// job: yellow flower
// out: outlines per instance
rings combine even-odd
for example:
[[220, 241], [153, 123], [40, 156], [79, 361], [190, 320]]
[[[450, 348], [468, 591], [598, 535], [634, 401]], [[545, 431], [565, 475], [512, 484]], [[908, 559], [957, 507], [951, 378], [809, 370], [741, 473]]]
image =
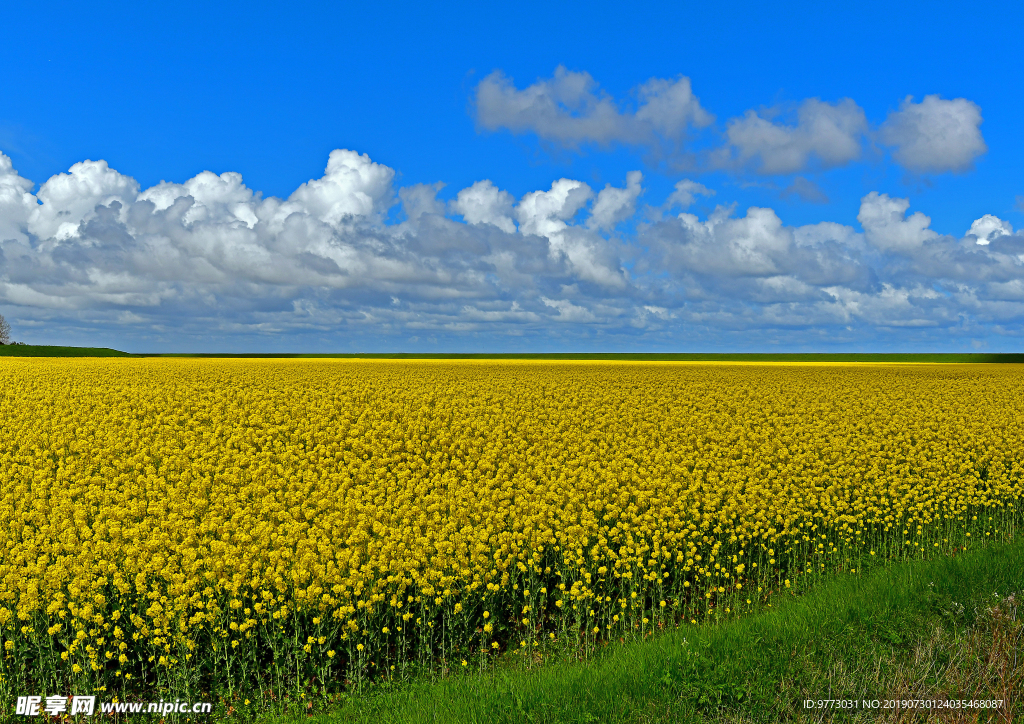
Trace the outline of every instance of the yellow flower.
[[[493, 360], [61, 359], [0, 357], [0, 485], [8, 497], [0, 501], [0, 592], [0, 625], [10, 665], [25, 667], [37, 636], [59, 637], [56, 683], [65, 688], [101, 670], [100, 661], [158, 661], [170, 677], [243, 648], [265, 649], [270, 638], [295, 633], [284, 654], [357, 645], [359, 665], [383, 667], [399, 633], [409, 652], [448, 634], [453, 614], [470, 636], [494, 633], [493, 620], [573, 627], [581, 616], [596, 636], [612, 621], [676, 623], [664, 613], [669, 599], [692, 608], [691, 623], [724, 605], [725, 589], [773, 591], [803, 570], [848, 571], [859, 557], [937, 553], [1020, 527], [1024, 415], [1016, 399], [1024, 371], [1014, 366], [783, 365]], [[471, 637], [458, 650], [487, 645]], [[214, 641], [208, 652], [194, 642]]]

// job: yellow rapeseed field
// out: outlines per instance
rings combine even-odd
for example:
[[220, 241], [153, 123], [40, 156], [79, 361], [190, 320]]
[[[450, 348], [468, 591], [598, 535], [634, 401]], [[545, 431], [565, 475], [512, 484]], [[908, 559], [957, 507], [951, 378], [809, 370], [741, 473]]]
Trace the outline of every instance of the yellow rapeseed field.
[[821, 573], [851, 573], [875, 561], [955, 552], [979, 540], [1010, 536], [1018, 522], [1024, 455], [1024, 368], [1008, 365], [776, 365], [586, 362], [110, 359], [7, 359], [0, 359], [0, 693], [165, 692], [185, 697], [277, 697], [423, 666], [481, 665], [493, 654], [556, 642], [584, 649], [593, 642], [735, 613]]

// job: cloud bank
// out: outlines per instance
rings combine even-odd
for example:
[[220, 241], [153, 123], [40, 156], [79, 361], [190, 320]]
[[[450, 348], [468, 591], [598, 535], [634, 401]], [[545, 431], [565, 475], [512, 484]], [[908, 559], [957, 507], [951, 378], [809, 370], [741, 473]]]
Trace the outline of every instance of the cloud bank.
[[53, 330], [88, 329], [110, 340], [192, 339], [202, 335], [244, 340], [250, 349], [261, 339], [288, 337], [382, 345], [432, 339], [456, 349], [611, 347], [695, 349], [738, 348], [753, 345], [864, 345], [912, 339], [923, 345], [1019, 337], [1024, 319], [1024, 238], [995, 215], [964, 221], [969, 230], [960, 239], [935, 232], [928, 217], [905, 200], [872, 191], [860, 203], [857, 228], [829, 222], [788, 227], [772, 208], [719, 206], [704, 219], [687, 211], [697, 195], [710, 198], [714, 191], [687, 179], [666, 200], [646, 199], [639, 170], [597, 192], [579, 180], [564, 178], [517, 198], [484, 179], [456, 192], [448, 203], [437, 198], [442, 183], [395, 188], [396, 171], [352, 150], [332, 151], [323, 176], [303, 184], [287, 198], [263, 197], [245, 185], [240, 174], [204, 172], [180, 184], [162, 183], [146, 189], [101, 161], [82, 161], [37, 189], [0, 153], [0, 306], [18, 335], [56, 341]]

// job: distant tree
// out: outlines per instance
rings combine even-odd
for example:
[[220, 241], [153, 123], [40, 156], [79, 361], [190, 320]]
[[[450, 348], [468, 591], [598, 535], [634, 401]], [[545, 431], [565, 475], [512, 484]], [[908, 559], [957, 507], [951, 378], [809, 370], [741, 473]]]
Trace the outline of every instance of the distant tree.
[[0, 345], [5, 345], [10, 344], [10, 326], [1, 314], [0, 316]]

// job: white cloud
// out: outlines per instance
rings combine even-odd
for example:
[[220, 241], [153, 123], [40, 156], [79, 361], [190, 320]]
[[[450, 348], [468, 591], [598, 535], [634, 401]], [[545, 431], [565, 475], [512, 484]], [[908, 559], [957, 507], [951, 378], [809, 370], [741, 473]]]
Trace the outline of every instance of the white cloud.
[[693, 94], [690, 79], [686, 77], [680, 77], [675, 80], [653, 78], [639, 87], [637, 91], [640, 103], [635, 115], [636, 122], [650, 125], [656, 133], [669, 138], [678, 139], [684, 136], [690, 126], [700, 128], [710, 125], [715, 117], [702, 108], [697, 97]]
[[543, 140], [573, 148], [586, 143], [607, 144], [650, 145], [661, 139], [680, 140], [690, 127], [705, 127], [713, 121], [713, 117], [702, 108], [686, 76], [674, 80], [652, 79], [637, 89], [638, 105], [635, 111], [629, 110], [601, 91], [589, 73], [571, 71], [559, 65], [552, 78], [541, 80], [521, 90], [517, 89], [511, 79], [496, 70], [478, 84], [475, 95], [476, 120], [482, 128], [493, 131], [503, 129], [516, 133], [533, 133]]
[[514, 197], [506, 191], [498, 189], [490, 180], [482, 180], [460, 191], [451, 205], [453, 211], [463, 216], [466, 222], [472, 224], [490, 224], [508, 233], [515, 233], [516, 227], [512, 217]]
[[1008, 236], [1013, 234], [1013, 229], [1010, 223], [1002, 220], [991, 214], [985, 214], [984, 216], [974, 221], [964, 236], [972, 236], [976, 237], [976, 243], [980, 245], [988, 245], [993, 240], [1002, 236]]
[[35, 197], [42, 203], [34, 207], [28, 222], [28, 230], [38, 237], [44, 239], [52, 237], [58, 240], [64, 240], [76, 234], [80, 223], [99, 205], [107, 205], [114, 201], [120, 202], [122, 210], [135, 201], [140, 187], [135, 180], [109, 168], [105, 160], [95, 161], [86, 160], [73, 165], [67, 174], [57, 174], [43, 184]]
[[[611, 252], [608, 242], [594, 232], [570, 225], [571, 221], [593, 197], [592, 189], [584, 182], [563, 178], [553, 182], [549, 191], [536, 191], [525, 194], [515, 209], [520, 234], [541, 236], [548, 239], [551, 259], [558, 259], [564, 257], [573, 273], [580, 278], [606, 288], [625, 288], [627, 279], [619, 262]], [[608, 219], [615, 218], [615, 214], [623, 211], [623, 207], [616, 207], [607, 195], [604, 209], [598, 211]], [[639, 178], [634, 176], [635, 186], [639, 194]], [[626, 199], [620, 199], [628, 205], [628, 187]]]
[[902, 102], [899, 110], [890, 114], [880, 128], [879, 139], [886, 145], [894, 147], [893, 157], [902, 165], [914, 172], [961, 172], [972, 168], [976, 158], [988, 150], [979, 128], [982, 121], [980, 108], [974, 103], [964, 98], [944, 100], [937, 95], [928, 95], [918, 104], [909, 96]]
[[627, 173], [625, 189], [613, 187], [609, 184], [599, 193], [593, 205], [587, 224], [588, 228], [608, 230], [612, 229], [620, 222], [635, 215], [636, 201], [642, 191], [641, 183], [644, 175], [639, 171], [632, 171]]
[[251, 228], [257, 223], [258, 219], [253, 209], [254, 193], [244, 185], [240, 173], [230, 172], [217, 175], [209, 171], [204, 171], [182, 184], [163, 182], [146, 190], [137, 196], [139, 201], [151, 201], [159, 212], [168, 209], [179, 199], [191, 196], [194, 203], [184, 216], [185, 223], [230, 219], [240, 222]]
[[908, 199], [894, 199], [885, 194], [872, 192], [863, 197], [857, 219], [863, 227], [867, 241], [878, 249], [905, 253], [914, 251], [925, 243], [937, 238], [938, 234], [929, 228], [932, 219], [918, 211], [908, 218], [904, 218], [910, 204]]
[[524, 234], [534, 234], [546, 237], [550, 240], [557, 239], [562, 231], [566, 229], [569, 221], [586, 205], [593, 195], [591, 188], [584, 182], [563, 178], [552, 183], [550, 190], [529, 192], [523, 196], [515, 210], [520, 232]]
[[728, 122], [726, 132], [729, 145], [713, 156], [713, 164], [725, 167], [733, 166], [750, 167], [761, 174], [785, 174], [802, 171], [814, 164], [823, 169], [844, 165], [860, 157], [862, 150], [862, 140], [868, 129], [864, 111], [849, 98], [832, 104], [812, 98], [806, 100], [799, 106], [795, 125], [775, 122], [751, 110], [741, 118], [734, 118]]
[[567, 300], [556, 300], [543, 297], [540, 300], [547, 306], [555, 309], [559, 312], [555, 319], [559, 322], [582, 323], [590, 323], [598, 320], [592, 312], [584, 307], [576, 305]]
[[11, 159], [0, 152], [0, 240], [22, 238], [29, 218], [37, 205], [36, 200], [32, 193], [33, 183], [21, 177], [13, 167]]
[[[360, 216], [365, 217], [384, 210], [390, 205], [393, 192], [391, 184], [395, 173], [391, 168], [371, 161], [368, 155], [348, 150], [331, 151], [324, 176], [301, 185], [289, 198], [289, 202], [302, 208], [305, 212], [330, 225], [336, 226], [349, 217]], [[281, 209], [282, 214], [290, 212], [294, 206], [286, 205]]]
[[668, 209], [679, 207], [686, 211], [694, 202], [697, 195], [710, 196], [715, 195], [715, 191], [707, 188], [705, 185], [688, 179], [683, 179], [675, 184], [673, 193], [669, 197], [664, 206]]
[[683, 212], [678, 217], [690, 241], [686, 254], [686, 262], [690, 269], [706, 274], [772, 276], [781, 272], [775, 256], [786, 253], [792, 244], [792, 231], [784, 225], [773, 209], [751, 207], [744, 218], [729, 218], [729, 208], [719, 207], [704, 223], [695, 215]]

